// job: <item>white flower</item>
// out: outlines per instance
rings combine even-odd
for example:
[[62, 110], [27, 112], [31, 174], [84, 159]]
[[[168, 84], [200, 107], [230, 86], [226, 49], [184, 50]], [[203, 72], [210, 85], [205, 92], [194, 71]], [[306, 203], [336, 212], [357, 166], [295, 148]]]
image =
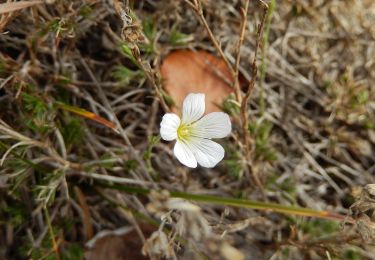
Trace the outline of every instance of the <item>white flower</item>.
[[211, 168], [223, 159], [224, 155], [224, 150], [222, 146], [209, 139], [214, 138], [223, 138], [230, 134], [231, 130], [231, 124], [228, 114], [221, 112], [214, 112], [203, 116], [205, 109], [205, 95], [200, 93], [197, 94], [191, 93], [184, 99], [182, 110], [182, 120], [176, 114], [170, 113], [165, 114], [162, 119], [160, 133], [162, 138], [167, 141], [177, 140], [174, 149], [174, 153], [178, 160], [187, 167], [196, 168], [198, 164], [204, 167]]

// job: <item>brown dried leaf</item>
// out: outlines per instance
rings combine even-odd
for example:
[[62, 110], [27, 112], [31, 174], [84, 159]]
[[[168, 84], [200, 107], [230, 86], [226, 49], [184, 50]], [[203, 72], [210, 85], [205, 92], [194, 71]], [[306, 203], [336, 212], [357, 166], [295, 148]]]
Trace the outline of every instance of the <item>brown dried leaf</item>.
[[164, 88], [173, 99], [177, 107], [173, 108], [174, 112], [179, 111], [182, 103], [187, 94], [192, 93], [206, 93], [206, 114], [215, 111], [220, 111], [219, 107], [228, 95], [235, 91], [230, 86], [233, 79], [229, 70], [224, 61], [206, 52], [202, 51], [179, 50], [171, 53], [165, 58], [161, 66], [161, 74], [164, 81]]
[[[104, 231], [100, 232], [91, 240], [86, 244], [87, 249], [85, 253], [85, 260], [109, 260], [132, 259], [141, 259], [139, 260], [150, 259], [143, 255], [142, 252], [143, 243], [134, 229], [130, 227], [126, 227], [113, 231]], [[153, 231], [155, 231], [155, 227], [148, 225], [140, 225], [140, 227], [145, 236], [150, 236]]]

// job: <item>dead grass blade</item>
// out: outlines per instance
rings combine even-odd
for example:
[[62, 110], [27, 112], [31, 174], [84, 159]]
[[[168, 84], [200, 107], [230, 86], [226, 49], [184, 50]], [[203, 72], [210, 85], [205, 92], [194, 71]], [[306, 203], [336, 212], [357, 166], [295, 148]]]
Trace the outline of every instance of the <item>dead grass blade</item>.
[[86, 110], [80, 108], [67, 105], [60, 102], [59, 102], [55, 104], [57, 105], [57, 107], [67, 111], [72, 112], [81, 116], [95, 121], [115, 131], [116, 132], [118, 132], [114, 123], [107, 120], [93, 113]]
[[12, 12], [30, 7], [38, 4], [42, 4], [43, 2], [44, 1], [36, 0], [34, 1], [27, 1], [13, 2], [0, 4], [0, 14], [3, 14]]

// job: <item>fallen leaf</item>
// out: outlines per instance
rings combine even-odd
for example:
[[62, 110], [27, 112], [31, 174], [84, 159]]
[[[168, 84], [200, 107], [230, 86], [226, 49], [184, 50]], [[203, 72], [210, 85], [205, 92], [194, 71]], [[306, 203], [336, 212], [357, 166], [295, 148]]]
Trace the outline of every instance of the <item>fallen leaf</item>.
[[37, 4], [41, 4], [44, 2], [40, 0], [36, 0], [34, 1], [26, 1], [14, 2], [4, 3], [0, 4], [0, 14], [8, 13], [11, 12], [26, 8]]
[[189, 93], [206, 93], [206, 113], [217, 111], [221, 111], [220, 107], [229, 94], [234, 92], [234, 88], [229, 87], [233, 79], [229, 70], [224, 61], [204, 51], [177, 50], [171, 53], [164, 59], [160, 69], [161, 75], [164, 81], [163, 87], [172, 98], [177, 106], [172, 109], [175, 112], [180, 111], [181, 106], [184, 99]]
[[[150, 258], [143, 255], [142, 252], [143, 242], [142, 242], [134, 228], [130, 227], [125, 227], [112, 231], [102, 231], [97, 234], [93, 239], [86, 243], [85, 258], [87, 260], [112, 260], [133, 259], [137, 259], [141, 260]], [[153, 232], [157, 229], [150, 225], [143, 224], [139, 226], [146, 237], [150, 236], [152, 232]]]

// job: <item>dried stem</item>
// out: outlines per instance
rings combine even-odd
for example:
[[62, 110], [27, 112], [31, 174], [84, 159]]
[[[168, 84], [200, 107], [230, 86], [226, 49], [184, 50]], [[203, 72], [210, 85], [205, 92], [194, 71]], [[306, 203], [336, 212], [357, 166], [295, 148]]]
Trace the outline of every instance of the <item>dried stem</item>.
[[[162, 107], [165, 112], [169, 112], [170, 110], [163, 97], [162, 90], [161, 86], [157, 82], [158, 78], [151, 68], [150, 64], [143, 61], [138, 47], [136, 41], [132, 42], [129, 42], [129, 46], [131, 49], [134, 57], [138, 67], [144, 72], [147, 79], [151, 84]], [[123, 29], [129, 26], [138, 25], [132, 21], [132, 19], [128, 13], [129, 11], [124, 9], [120, 3], [121, 2], [117, 0], [113, 2], [115, 9], [117, 13], [123, 21], [124, 25], [123, 24]], [[122, 42], [124, 41], [124, 36], [123, 39], [119, 40]], [[118, 36], [111, 34], [117, 38]], [[129, 22], [132, 23], [134, 24], [129, 24]]]
[[[242, 129], [243, 139], [245, 146], [245, 150], [247, 160], [248, 159], [252, 158], [252, 144], [248, 129], [249, 122], [248, 105], [249, 100], [256, 83], [257, 75], [257, 57], [262, 37], [263, 30], [267, 15], [268, 11], [268, 5], [262, 2], [264, 7], [261, 21], [259, 25], [258, 25], [254, 55], [251, 67], [251, 74], [252, 78], [248, 86], [244, 97], [242, 100], [240, 113]], [[262, 187], [262, 183], [256, 173], [257, 172], [252, 171], [251, 165], [248, 163], [249, 172], [251, 172], [254, 180], [257, 186]]]
[[241, 103], [242, 99], [241, 91], [238, 76], [239, 78], [239, 68], [241, 56], [241, 48], [243, 44], [246, 30], [247, 15], [249, 7], [249, 4], [250, 0], [247, 0], [244, 9], [242, 7], [240, 10], [242, 19], [241, 20], [240, 32], [240, 36], [236, 49], [236, 58], [234, 70], [234, 87], [236, 96], [236, 100], [240, 103]]
[[[203, 12], [202, 3], [198, 0], [194, 0], [194, 3], [192, 3], [188, 0], [184, 0], [184, 2], [188, 4], [195, 12], [204, 26], [208, 34], [208, 35], [214, 46], [226, 64], [228, 68], [233, 76], [235, 75], [233, 65], [230, 63], [222, 49], [220, 44], [214, 35], [205, 18]], [[234, 80], [236, 80], [235, 77]]]
[[92, 80], [95, 84], [96, 87], [98, 91], [98, 94], [106, 108], [110, 111], [111, 116], [116, 123], [118, 129], [120, 134], [128, 147], [129, 147], [131, 152], [133, 156], [137, 161], [140, 165], [144, 173], [144, 175], [149, 181], [153, 181], [142, 159], [136, 151], [134, 147], [122, 126], [107, 98], [99, 82], [84, 59], [81, 59], [81, 63], [86, 70]]
[[146, 76], [146, 77], [153, 87], [157, 96], [158, 99], [162, 107], [165, 112], [170, 112], [170, 109], [166, 103], [164, 99], [162, 94], [161, 87], [156, 83], [156, 79], [157, 79], [154, 73], [146, 68], [145, 67], [142, 61], [140, 55], [137, 60], [138, 62], [138, 64], [142, 69]]

